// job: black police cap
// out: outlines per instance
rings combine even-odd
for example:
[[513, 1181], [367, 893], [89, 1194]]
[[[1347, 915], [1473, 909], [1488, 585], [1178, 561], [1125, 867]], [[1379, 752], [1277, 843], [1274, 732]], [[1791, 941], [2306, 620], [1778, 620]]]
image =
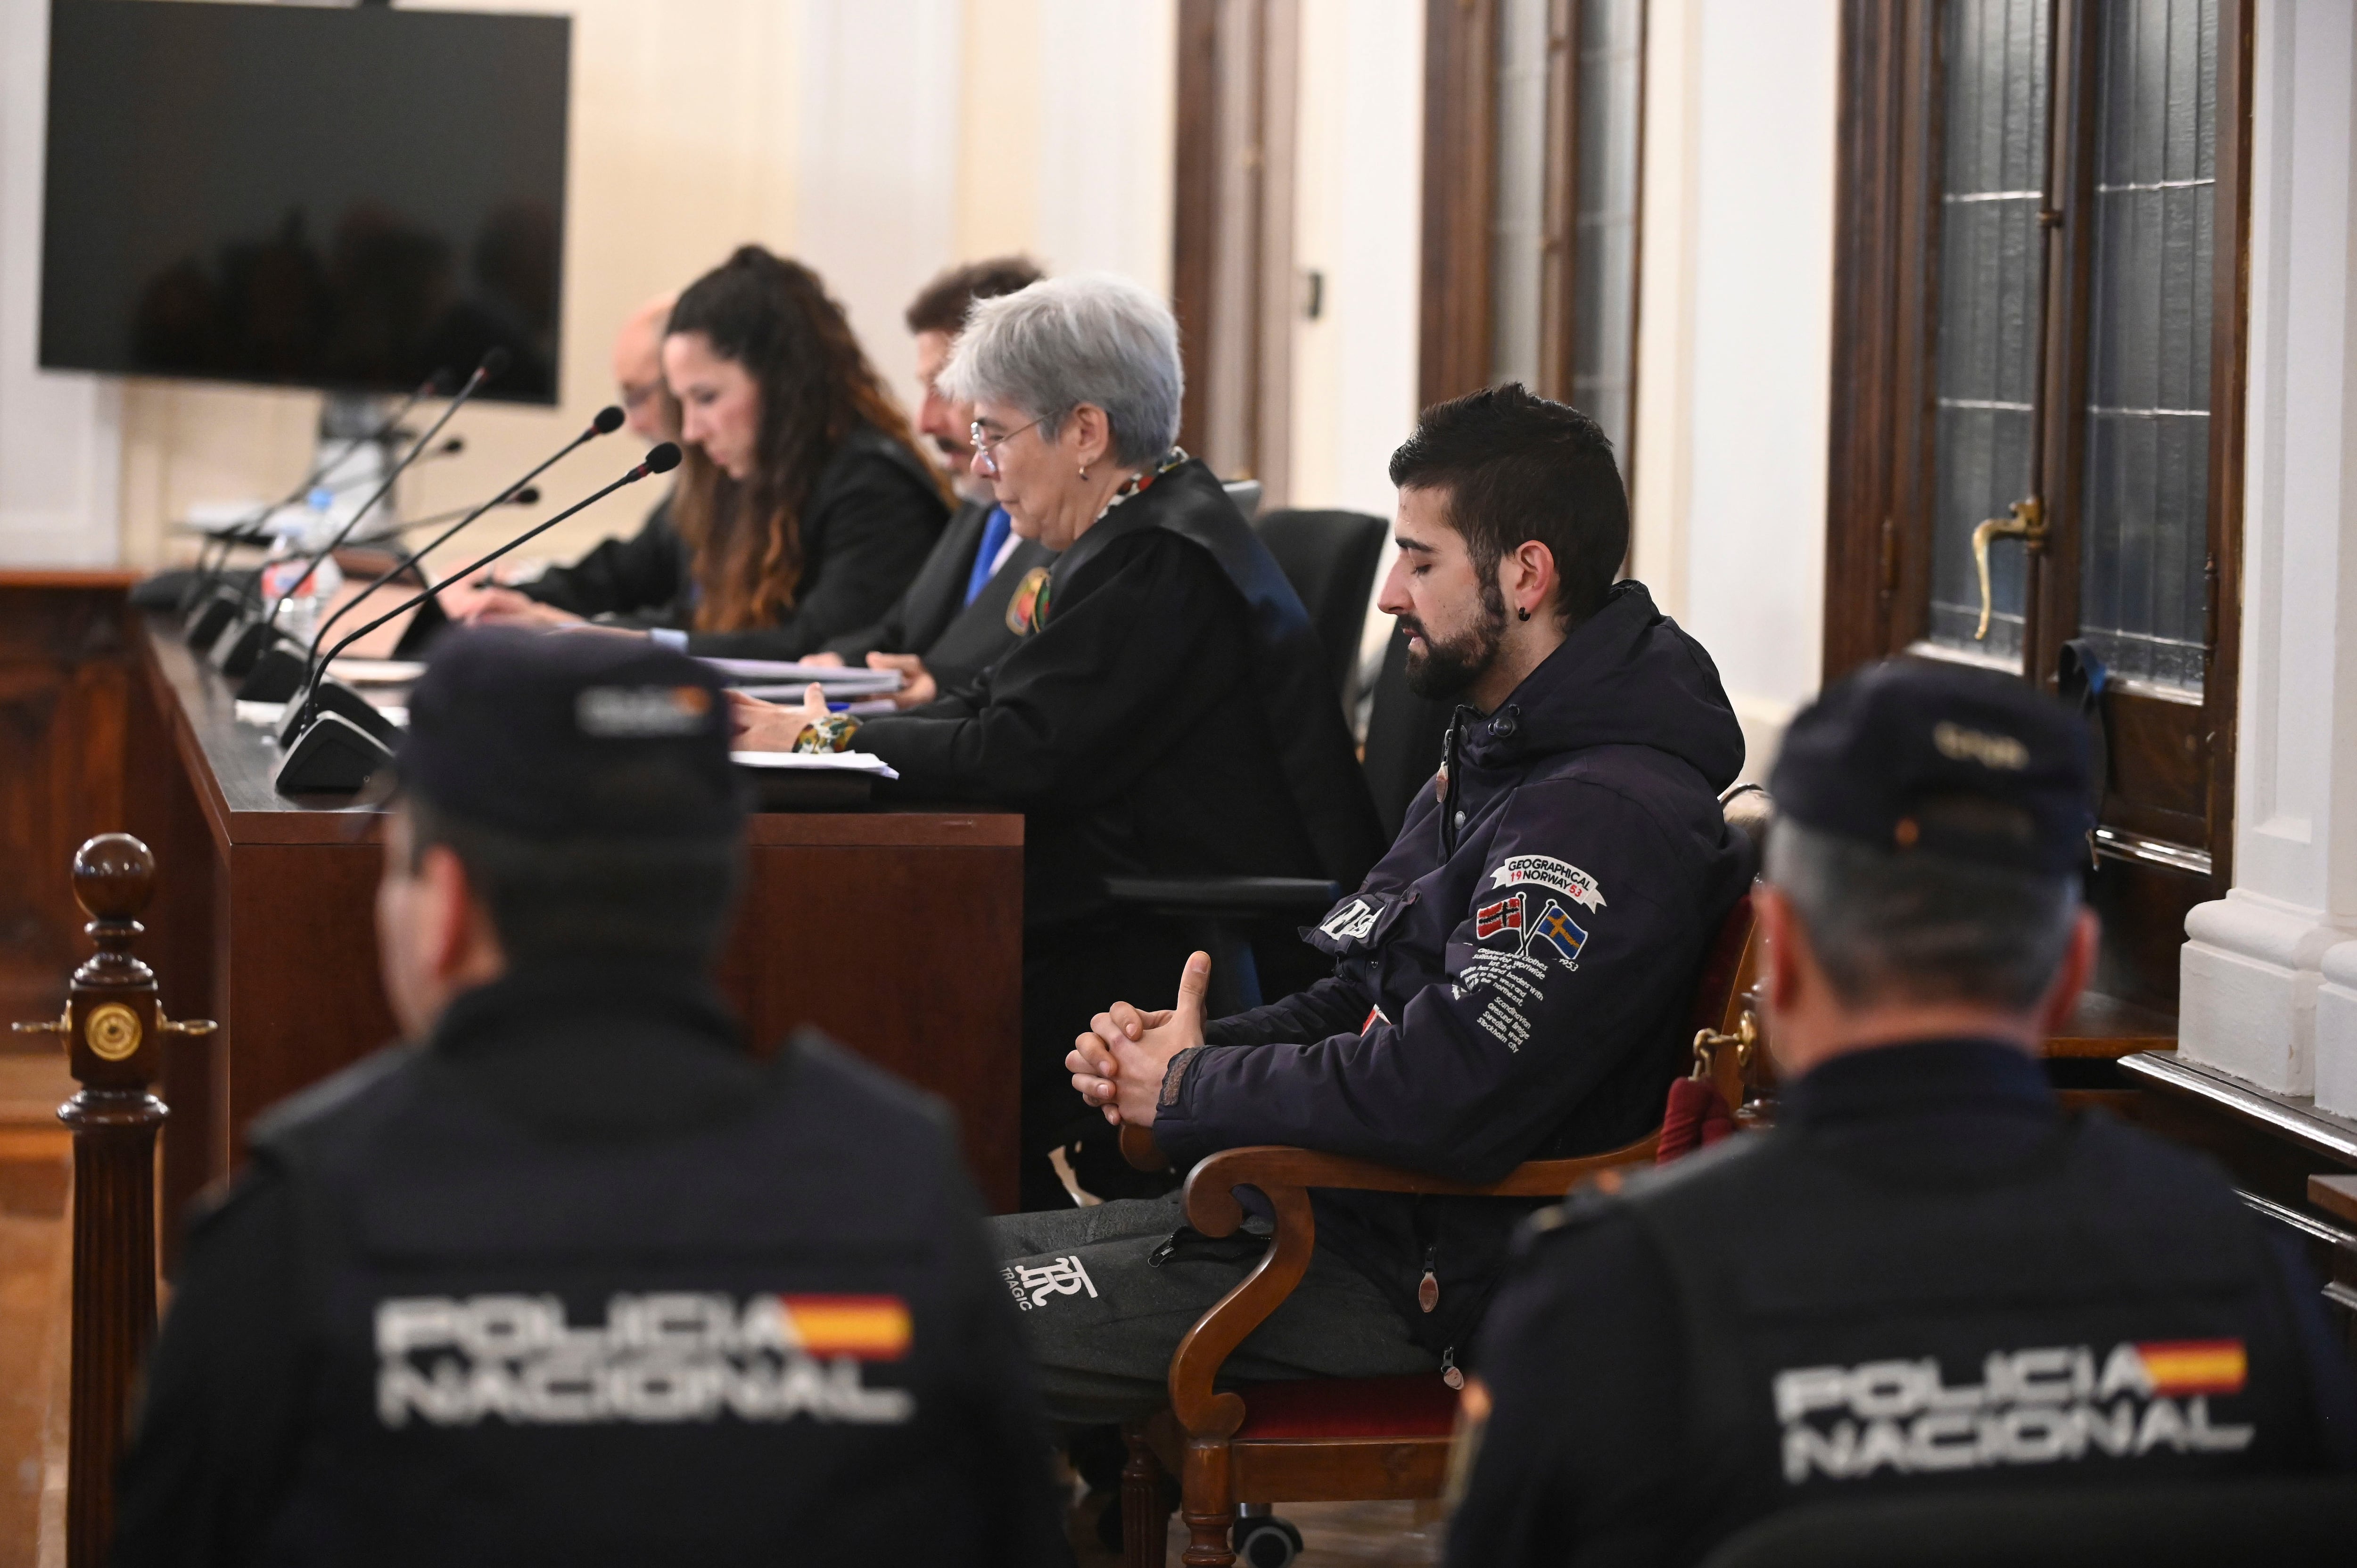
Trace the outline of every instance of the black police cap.
[[2089, 737], [2078, 715], [2021, 681], [1997, 672], [1912, 659], [1892, 659], [1867, 667], [1831, 686], [1788, 728], [1770, 785], [1780, 814], [1814, 829], [1894, 852], [1915, 850], [2041, 874], [2060, 875], [2085, 864], [2093, 820], [2090, 808]]
[[680, 839], [735, 834], [744, 809], [731, 764], [726, 697], [715, 675], [700, 662], [640, 637], [483, 627], [451, 630], [436, 642], [409, 701], [409, 726], [394, 762], [403, 784], [463, 821], [540, 840], [589, 837]]

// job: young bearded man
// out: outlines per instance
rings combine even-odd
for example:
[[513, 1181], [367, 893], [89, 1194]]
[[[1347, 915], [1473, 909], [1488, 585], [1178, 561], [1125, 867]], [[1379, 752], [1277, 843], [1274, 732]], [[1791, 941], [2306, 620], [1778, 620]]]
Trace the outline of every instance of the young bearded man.
[[[1706, 940], [1752, 870], [1716, 798], [1741, 765], [1742, 737], [1709, 657], [1631, 582], [1613, 582], [1627, 544], [1627, 503], [1608, 442], [1587, 416], [1508, 384], [1432, 408], [1393, 459], [1400, 555], [1378, 602], [1411, 632], [1410, 677], [1418, 689], [1458, 703], [1441, 766], [1383, 861], [1306, 939], [1336, 961], [1334, 976], [1267, 1006], [1207, 1024], [1200, 1014], [1209, 960], [1189, 960], [1178, 1008], [1148, 1015], [1117, 1003], [1075, 1044], [1073, 1083], [1112, 1120], [1149, 1127], [1178, 1169], [1226, 1146], [1289, 1144], [1474, 1182], [1494, 1180], [1525, 1160], [1591, 1154], [1634, 1140], [1657, 1123], [1684, 1054], [1684, 1008]], [[1259, 1245], [1194, 1237], [1175, 1196], [993, 1221], [1053, 1419], [1071, 1424], [1135, 1417], [1158, 1406], [1178, 1338], [1256, 1262]], [[1306, 1279], [1226, 1363], [1236, 1379], [1446, 1373], [1481, 1315], [1523, 1202], [1318, 1192], [1318, 1248]]]

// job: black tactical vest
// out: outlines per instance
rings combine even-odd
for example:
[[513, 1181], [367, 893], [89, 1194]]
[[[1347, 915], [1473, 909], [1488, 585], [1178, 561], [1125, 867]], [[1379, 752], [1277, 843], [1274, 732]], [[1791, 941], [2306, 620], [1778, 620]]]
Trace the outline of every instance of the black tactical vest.
[[822, 1042], [791, 1043], [741, 1112], [681, 1135], [631, 1141], [557, 1139], [503, 1117], [432, 1052], [389, 1052], [256, 1138], [257, 1156], [285, 1167], [318, 1266], [307, 1312], [317, 1356], [310, 1444], [265, 1557], [274, 1563], [870, 1562], [879, 1541], [906, 1562], [967, 1563], [985, 1556], [972, 1421], [961, 1420], [963, 1322], [952, 1314], [953, 1258], [975, 1272], [974, 1244], [952, 1241], [974, 1225], [945, 1131], [927, 1112]]
[[1631, 1187], [1630, 1209], [1659, 1249], [1676, 1288], [1690, 1371], [1685, 1467], [1696, 1509], [1692, 1557], [1758, 1517], [1788, 1507], [1937, 1488], [2143, 1480], [2297, 1468], [2314, 1465], [2314, 1419], [2280, 1282], [2255, 1222], [2222, 1183], [2196, 1161], [2096, 1113], [2064, 1122], [2021, 1161], [1970, 1180], [1869, 1173], [1806, 1125], [1727, 1144]]

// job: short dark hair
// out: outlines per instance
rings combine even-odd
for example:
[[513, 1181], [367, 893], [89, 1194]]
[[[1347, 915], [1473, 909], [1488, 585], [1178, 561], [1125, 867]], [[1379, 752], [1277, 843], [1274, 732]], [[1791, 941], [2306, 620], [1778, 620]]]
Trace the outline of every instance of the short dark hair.
[[1010, 255], [969, 263], [947, 270], [927, 284], [905, 312], [906, 328], [914, 335], [934, 330], [953, 337], [963, 329], [973, 304], [978, 300], [1015, 294], [1045, 277], [1041, 267], [1024, 255]]
[[587, 957], [706, 968], [725, 938], [741, 881], [743, 851], [737, 835], [631, 839], [614, 836], [539, 840], [460, 818], [412, 788], [399, 797], [411, 817], [410, 871], [414, 874], [429, 848], [446, 845], [458, 857], [511, 963], [522, 965]]
[[1560, 578], [1554, 608], [1567, 628], [1582, 623], [1603, 606], [1627, 553], [1630, 528], [1627, 498], [1609, 440], [1592, 418], [1567, 405], [1536, 396], [1518, 382], [1508, 382], [1426, 408], [1414, 433], [1393, 454], [1388, 473], [1394, 487], [1444, 490], [1449, 521], [1466, 540], [1477, 570], [1487, 581], [1503, 555], [1534, 539], [1549, 547]]
[[[1811, 949], [1838, 999], [1851, 1009], [1896, 1003], [1975, 1003], [2025, 1012], [2045, 995], [2064, 959], [2082, 900], [2078, 876], [2043, 875], [1918, 850], [1890, 850], [1806, 826], [1787, 817], [1777, 822], [1768, 841], [1766, 877], [1791, 904], [1809, 935]], [[1959, 809], [1986, 809], [1986, 801], [1958, 800]], [[1917, 812], [1937, 814], [1943, 803], [1929, 800]]]

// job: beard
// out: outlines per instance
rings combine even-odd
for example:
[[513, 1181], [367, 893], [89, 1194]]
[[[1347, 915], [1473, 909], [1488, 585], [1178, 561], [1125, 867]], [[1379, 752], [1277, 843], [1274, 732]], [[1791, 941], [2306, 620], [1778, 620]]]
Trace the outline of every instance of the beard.
[[1412, 693], [1426, 699], [1454, 699], [1465, 692], [1494, 665], [1504, 635], [1506, 620], [1502, 592], [1492, 577], [1482, 584], [1480, 611], [1471, 626], [1455, 639], [1437, 639], [1414, 616], [1400, 616], [1398, 625], [1422, 639], [1422, 650], [1412, 646], [1406, 657], [1405, 680]]

